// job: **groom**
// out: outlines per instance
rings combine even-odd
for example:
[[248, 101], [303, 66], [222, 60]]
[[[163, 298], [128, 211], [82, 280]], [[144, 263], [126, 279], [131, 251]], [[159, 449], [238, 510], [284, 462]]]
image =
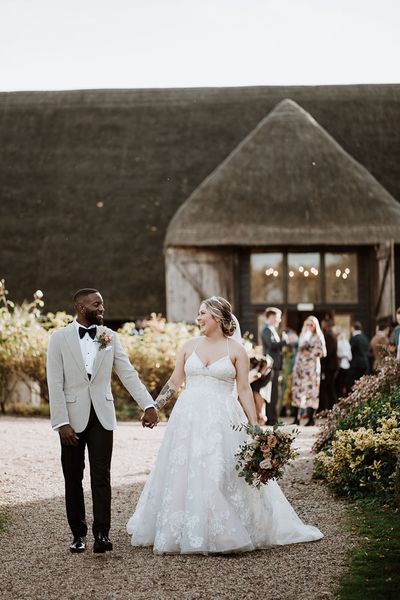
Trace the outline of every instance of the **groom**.
[[104, 306], [101, 294], [96, 289], [87, 288], [77, 291], [73, 299], [77, 317], [71, 324], [51, 334], [47, 356], [47, 376], [52, 427], [59, 432], [61, 447], [61, 459], [65, 483], [66, 513], [73, 536], [70, 551], [75, 554], [85, 551], [87, 530], [82, 482], [84, 469], [85, 446], [88, 448], [94, 520], [92, 529], [94, 537], [93, 552], [100, 553], [112, 550], [112, 543], [108, 537], [111, 518], [111, 498], [110, 469], [114, 430], [116, 426], [115, 410], [111, 388], [111, 374], [114, 369], [124, 386], [144, 411], [143, 426], [154, 427], [159, 419], [152, 399], [123, 350], [117, 334], [110, 329], [103, 326]]

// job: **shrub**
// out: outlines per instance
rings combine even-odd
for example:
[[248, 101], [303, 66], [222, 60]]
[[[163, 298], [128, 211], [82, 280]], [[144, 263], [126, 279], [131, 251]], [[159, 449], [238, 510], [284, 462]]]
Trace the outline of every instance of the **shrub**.
[[34, 404], [27, 404], [19, 402], [7, 404], [7, 412], [10, 414], [22, 416], [38, 416], [49, 417], [50, 413], [49, 404], [32, 405]]
[[[20, 307], [8, 300], [4, 280], [0, 280], [0, 402], [4, 413], [7, 396], [7, 383], [12, 375], [23, 374], [40, 384], [41, 397], [46, 408], [18, 404], [8, 405], [7, 410], [16, 414], [42, 414], [47, 412], [48, 392], [46, 378], [46, 355], [49, 335], [52, 331], [68, 324], [74, 318], [64, 312], [41, 314], [44, 304], [42, 299], [43, 295], [40, 291], [36, 292], [31, 303], [24, 302]], [[178, 352], [183, 343], [192, 336], [198, 334], [198, 329], [194, 326], [183, 323], [167, 323], [165, 319], [153, 313], [143, 335], [133, 335], [137, 333], [134, 323], [126, 323], [119, 331], [121, 342], [144, 384], [152, 395], [156, 397], [172, 373]], [[136, 419], [140, 417], [140, 410], [120, 382], [114, 375], [112, 383], [118, 417]], [[165, 408], [166, 415], [170, 413], [173, 403]]]
[[358, 497], [368, 496], [373, 497], [400, 498], [400, 361], [387, 357], [384, 366], [378, 374], [364, 377], [356, 383], [351, 394], [340, 402], [328, 415], [327, 421], [320, 434], [314, 447], [318, 452], [315, 462], [314, 475], [325, 479], [338, 493]]
[[325, 479], [340, 494], [357, 497], [369, 495], [390, 497], [394, 492], [397, 475], [396, 470], [399, 457], [400, 439], [400, 422], [397, 414], [393, 413], [390, 417], [381, 419], [376, 431], [362, 427], [356, 430], [345, 430], [337, 431], [330, 447], [316, 456], [316, 473]]
[[[157, 396], [172, 373], [175, 365], [177, 355], [183, 343], [193, 336], [198, 334], [197, 327], [183, 323], [167, 323], [165, 319], [153, 314], [143, 335], [133, 335], [134, 323], [126, 323], [119, 331], [121, 342], [128, 355], [130, 360], [137, 370], [142, 381], [154, 398]], [[131, 401], [130, 396], [115, 375], [113, 381], [113, 390], [120, 406]], [[173, 406], [172, 402], [165, 407], [165, 413], [169, 414]]]
[[1, 404], [3, 412], [6, 400], [7, 388], [7, 383], [11, 375], [22, 373], [39, 383], [42, 398], [47, 399], [47, 391], [45, 365], [45, 358], [48, 338], [48, 334], [39, 322], [40, 310], [43, 304], [41, 291], [36, 292], [31, 303], [24, 302], [20, 307], [7, 299], [7, 291], [4, 284], [4, 280], [0, 280], [0, 376]]
[[372, 402], [376, 402], [379, 404], [392, 396], [400, 386], [400, 361], [392, 357], [385, 357], [382, 369], [376, 375], [365, 375], [354, 384], [352, 392], [345, 398], [341, 399], [327, 414], [326, 422], [322, 425], [313, 449], [317, 452], [326, 446], [333, 438], [336, 430], [344, 427], [344, 419], [358, 407], [368, 405]]

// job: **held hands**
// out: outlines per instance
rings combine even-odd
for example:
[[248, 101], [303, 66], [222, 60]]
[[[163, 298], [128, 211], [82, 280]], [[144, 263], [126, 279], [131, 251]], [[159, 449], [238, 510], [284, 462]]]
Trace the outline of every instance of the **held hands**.
[[142, 418], [142, 425], [143, 427], [154, 428], [157, 424], [159, 420], [158, 413], [155, 407], [150, 407], [146, 409], [144, 414]]
[[62, 445], [73, 446], [77, 446], [79, 443], [79, 438], [72, 427], [68, 424], [60, 427], [58, 430], [60, 437]]

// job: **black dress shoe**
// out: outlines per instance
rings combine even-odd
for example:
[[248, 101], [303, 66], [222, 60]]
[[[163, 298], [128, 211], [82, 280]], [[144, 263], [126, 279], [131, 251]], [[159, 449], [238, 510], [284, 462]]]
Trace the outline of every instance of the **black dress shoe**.
[[99, 532], [95, 535], [95, 539], [93, 547], [93, 552], [96, 553], [104, 553], [107, 551], [111, 551], [113, 548], [112, 542], [110, 540], [106, 535], [100, 532]]
[[81, 553], [85, 551], [86, 549], [85, 537], [74, 537], [73, 542], [71, 543], [69, 548], [71, 553]]

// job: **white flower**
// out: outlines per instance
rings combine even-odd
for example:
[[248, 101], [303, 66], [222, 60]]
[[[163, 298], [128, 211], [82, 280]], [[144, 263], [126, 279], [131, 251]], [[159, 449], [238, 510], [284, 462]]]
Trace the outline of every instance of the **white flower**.
[[42, 291], [41, 290], [37, 290], [34, 295], [34, 297], [38, 299], [42, 299], [44, 295]]
[[268, 469], [272, 467], [272, 464], [270, 459], [265, 459], [260, 462], [259, 467], [262, 469]]

